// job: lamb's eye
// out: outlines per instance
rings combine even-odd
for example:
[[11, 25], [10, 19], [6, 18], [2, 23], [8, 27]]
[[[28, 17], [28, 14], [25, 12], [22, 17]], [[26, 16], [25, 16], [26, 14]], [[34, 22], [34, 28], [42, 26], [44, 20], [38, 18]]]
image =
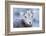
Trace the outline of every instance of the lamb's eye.
[[25, 18], [27, 18], [26, 15]]

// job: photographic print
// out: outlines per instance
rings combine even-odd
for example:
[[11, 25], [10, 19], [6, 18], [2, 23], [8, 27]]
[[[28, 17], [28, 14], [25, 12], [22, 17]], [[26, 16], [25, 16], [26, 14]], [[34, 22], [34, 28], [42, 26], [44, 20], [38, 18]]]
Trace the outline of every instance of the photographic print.
[[39, 27], [39, 8], [13, 8], [13, 27], [15, 28], [19, 27], [17, 28], [22, 27]]
[[[13, 31], [24, 31], [22, 30], [27, 31], [37, 30], [41, 30], [42, 28], [42, 17], [41, 19], [42, 15], [42, 6], [28, 6], [24, 5], [26, 6], [20, 5], [11, 5], [10, 8], [11, 8], [10, 13], [10, 24], [11, 28], [10, 26], [12, 32]], [[26, 29], [27, 29], [28, 30], [26, 30]]]

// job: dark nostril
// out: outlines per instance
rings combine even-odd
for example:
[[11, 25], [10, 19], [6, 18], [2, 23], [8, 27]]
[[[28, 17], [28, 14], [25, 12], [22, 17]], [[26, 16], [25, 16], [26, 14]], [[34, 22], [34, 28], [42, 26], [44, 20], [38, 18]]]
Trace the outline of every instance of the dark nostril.
[[30, 24], [32, 23], [30, 22], [29, 22]]

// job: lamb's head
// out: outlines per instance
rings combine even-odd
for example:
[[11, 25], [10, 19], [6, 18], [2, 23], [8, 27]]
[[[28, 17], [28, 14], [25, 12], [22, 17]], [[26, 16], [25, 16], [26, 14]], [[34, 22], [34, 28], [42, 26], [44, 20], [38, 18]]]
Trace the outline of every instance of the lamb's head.
[[30, 26], [32, 23], [32, 18], [33, 14], [29, 11], [27, 11], [27, 14], [26, 12], [24, 16], [23, 16], [26, 23], [28, 23]]

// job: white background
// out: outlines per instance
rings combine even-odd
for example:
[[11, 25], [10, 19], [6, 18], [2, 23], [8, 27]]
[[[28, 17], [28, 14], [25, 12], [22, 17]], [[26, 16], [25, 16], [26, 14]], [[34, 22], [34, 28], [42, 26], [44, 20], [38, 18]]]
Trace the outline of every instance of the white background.
[[[0, 0], [0, 36], [5, 36], [5, 0]], [[45, 33], [42, 34], [34, 34], [22, 35], [15, 35], [18, 36], [46, 36], [46, 33]], [[40, 2], [38, 3], [45, 2], [46, 0], [25, 0], [27, 2], [27, 1], [30, 2], [38, 2], [36, 3]], [[45, 19], [46, 17], [46, 11], [45, 13]], [[46, 23], [45, 22], [45, 27], [46, 27]], [[21, 1], [25, 1], [23, 0], [21, 0]], [[46, 32], [46, 30], [45, 28], [45, 32]], [[45, 20], [46, 22], [46, 19]]]

